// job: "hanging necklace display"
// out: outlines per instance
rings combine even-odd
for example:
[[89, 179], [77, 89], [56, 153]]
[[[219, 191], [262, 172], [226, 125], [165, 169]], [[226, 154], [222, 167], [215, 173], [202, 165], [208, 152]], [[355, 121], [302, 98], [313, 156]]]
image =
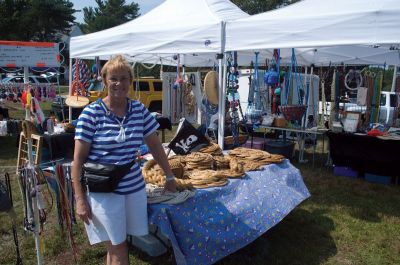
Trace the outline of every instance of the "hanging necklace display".
[[371, 115], [370, 119], [370, 123], [378, 123], [379, 119], [380, 101], [381, 92], [383, 81], [383, 73], [381, 72], [380, 71], [379, 76], [375, 76], [374, 74], [374, 85], [372, 101]]
[[280, 68], [280, 50], [278, 49], [274, 49], [273, 56], [273, 62], [269, 65], [269, 69], [265, 72], [264, 77], [264, 82], [265, 84], [269, 89], [271, 97], [271, 100], [267, 100], [272, 103], [269, 109], [270, 109], [272, 113], [277, 113], [279, 104], [280, 104], [281, 91], [280, 84], [280, 76], [279, 72]]
[[321, 92], [322, 112], [322, 117], [319, 121], [319, 127], [322, 128], [328, 128], [329, 126], [330, 125], [325, 122], [328, 122], [329, 123], [328, 111], [328, 107], [327, 103], [325, 87], [325, 83], [330, 72], [331, 68], [331, 62], [328, 67], [328, 70], [324, 73], [322, 73], [322, 67], [321, 67], [319, 72], [322, 77], [320, 80], [321, 80]]
[[182, 91], [183, 111], [183, 117], [186, 117], [186, 119], [194, 120], [196, 119], [196, 115], [195, 111], [197, 103], [194, 94], [193, 87], [195, 77], [194, 74], [190, 74], [190, 76], [186, 74], [184, 76], [184, 81], [182, 87]]
[[248, 106], [246, 113], [246, 117], [249, 122], [250, 120], [253, 126], [253, 131], [257, 127], [260, 122], [261, 117], [262, 113], [262, 107], [260, 90], [259, 77], [258, 64], [258, 60], [259, 52], [255, 52], [254, 72], [252, 76], [250, 84], [250, 88], [251, 92], [249, 93]]
[[181, 87], [183, 83], [183, 79], [181, 78], [180, 67], [181, 67], [180, 62], [180, 54], [176, 54], [175, 56], [174, 54], [174, 59], [177, 60], [176, 71], [176, 78], [173, 85], [171, 93], [172, 95], [171, 105], [172, 117], [172, 121], [173, 123], [179, 121], [182, 115], [181, 110], [182, 112], [182, 108]]
[[[302, 100], [303, 96], [301, 93], [302, 90], [304, 95], [304, 90], [305, 89], [301, 88], [304, 85], [301, 81], [301, 77], [297, 70], [297, 62], [294, 49], [292, 49], [292, 54], [291, 63], [288, 74], [286, 75], [285, 84], [285, 99], [283, 103], [279, 108], [280, 112], [284, 115], [285, 119], [291, 122], [295, 126], [300, 127], [302, 119], [306, 111], [307, 107], [302, 104]], [[296, 81], [297, 100], [294, 99], [294, 93], [293, 88], [294, 78]]]
[[374, 92], [374, 87], [376, 75], [375, 74], [368, 71], [365, 74], [365, 86], [367, 87], [366, 106], [365, 124], [369, 124], [372, 110], [372, 100]]
[[337, 73], [337, 69], [334, 69], [333, 74], [331, 85], [331, 103], [330, 107], [329, 124], [329, 128], [333, 128], [333, 122], [338, 120], [336, 118], [336, 113], [338, 112], [336, 108], [336, 103], [335, 103], [337, 98], [336, 93], [336, 87]]
[[227, 66], [229, 70], [228, 73], [226, 83], [227, 81], [227, 98], [229, 105], [229, 112], [231, 120], [231, 129], [233, 141], [233, 147], [236, 147], [243, 143], [239, 136], [239, 122], [240, 118], [239, 113], [246, 124], [243, 114], [240, 103], [240, 99], [238, 91], [239, 86], [238, 75], [239, 75], [237, 67], [238, 67], [237, 60], [237, 52], [233, 52], [227, 55]]

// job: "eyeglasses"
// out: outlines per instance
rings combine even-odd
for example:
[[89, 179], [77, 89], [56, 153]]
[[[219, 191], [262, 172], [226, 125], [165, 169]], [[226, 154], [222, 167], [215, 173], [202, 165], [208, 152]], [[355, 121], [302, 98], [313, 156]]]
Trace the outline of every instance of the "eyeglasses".
[[120, 83], [124, 83], [129, 82], [130, 78], [126, 77], [117, 78], [115, 77], [111, 77], [109, 78], [108, 79], [109, 83], [112, 84], [117, 84], [118, 82]]

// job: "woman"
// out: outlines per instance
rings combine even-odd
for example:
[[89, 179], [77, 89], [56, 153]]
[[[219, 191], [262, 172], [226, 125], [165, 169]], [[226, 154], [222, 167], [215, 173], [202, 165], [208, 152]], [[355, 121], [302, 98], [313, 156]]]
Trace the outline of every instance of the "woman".
[[176, 183], [163, 148], [156, 132], [158, 125], [157, 121], [152, 117], [147, 109], [140, 102], [128, 99], [127, 96], [133, 76], [129, 64], [119, 55], [108, 61], [104, 66], [101, 73], [104, 84], [108, 92], [107, 97], [98, 100], [85, 108], [79, 118], [76, 129], [74, 159], [72, 169], [72, 176], [75, 195], [77, 215], [84, 221], [90, 244], [106, 241], [107, 251], [107, 265], [128, 264], [128, 250], [126, 242], [126, 234], [141, 236], [148, 233], [147, 212], [147, 199], [145, 189], [145, 183], [139, 166], [135, 163], [128, 174], [121, 180], [116, 190], [110, 193], [95, 193], [91, 192], [85, 193], [80, 182], [82, 166], [87, 159], [99, 163], [114, 163], [120, 165], [126, 164], [135, 159], [136, 152], [144, 140], [152, 154], [166, 174], [165, 190], [176, 191]]

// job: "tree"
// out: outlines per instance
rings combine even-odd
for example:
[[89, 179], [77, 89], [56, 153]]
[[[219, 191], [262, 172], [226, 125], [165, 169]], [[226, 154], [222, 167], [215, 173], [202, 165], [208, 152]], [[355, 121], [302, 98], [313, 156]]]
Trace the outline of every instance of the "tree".
[[37, 41], [58, 41], [61, 34], [68, 33], [75, 20], [73, 14], [76, 10], [73, 9], [73, 4], [68, 0], [5, 0], [0, 2], [0, 39], [8, 40]]
[[139, 16], [139, 5], [136, 3], [132, 3], [127, 5], [124, 0], [96, 0], [98, 7], [87, 7], [83, 8], [84, 16], [84, 24], [80, 25], [84, 33], [91, 33], [106, 29], [122, 24], [131, 20]]
[[300, 1], [298, 0], [232, 0], [233, 4], [234, 3], [240, 8], [251, 15], [261, 13], [287, 5]]

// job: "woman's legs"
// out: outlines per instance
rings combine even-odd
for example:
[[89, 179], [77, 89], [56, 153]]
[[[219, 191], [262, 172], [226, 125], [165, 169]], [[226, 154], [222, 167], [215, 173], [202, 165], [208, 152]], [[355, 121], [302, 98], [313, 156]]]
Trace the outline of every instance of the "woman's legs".
[[110, 241], [108, 241], [107, 243], [106, 241], [107, 255], [107, 265], [128, 265], [128, 249], [126, 241], [120, 244], [116, 245], [112, 245]]

